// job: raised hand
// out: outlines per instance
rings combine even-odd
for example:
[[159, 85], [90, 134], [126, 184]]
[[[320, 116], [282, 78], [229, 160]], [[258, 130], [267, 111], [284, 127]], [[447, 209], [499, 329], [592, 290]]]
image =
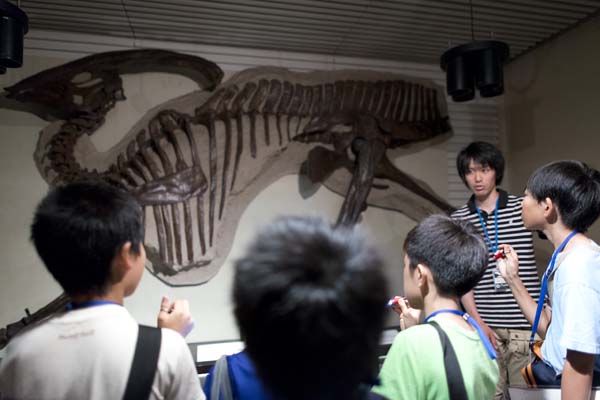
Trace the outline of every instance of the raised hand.
[[395, 312], [399, 314], [400, 318], [400, 330], [406, 329], [418, 324], [420, 318], [421, 310], [417, 309], [411, 307], [408, 301], [409, 300], [401, 299], [397, 302], [392, 307]]
[[507, 283], [511, 284], [510, 283], [519, 278], [519, 263], [518, 256], [516, 252], [512, 246], [506, 244], [502, 244], [498, 247], [504, 252], [504, 257], [497, 259], [497, 265], [500, 273]]
[[189, 304], [187, 300], [177, 299], [171, 303], [167, 296], [163, 296], [159, 313], [158, 312], [157, 323], [158, 327], [172, 329], [178, 332], [185, 337], [191, 332], [194, 326], [194, 322], [189, 310]]

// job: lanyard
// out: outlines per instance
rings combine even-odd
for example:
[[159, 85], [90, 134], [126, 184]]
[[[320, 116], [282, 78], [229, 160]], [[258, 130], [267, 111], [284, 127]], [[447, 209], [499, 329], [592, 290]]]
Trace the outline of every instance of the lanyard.
[[542, 279], [542, 283], [535, 316], [534, 322], [532, 326], [532, 333], [530, 339], [530, 343], [533, 343], [535, 335], [539, 322], [547, 290], [547, 284], [548, 280], [554, 269], [555, 264], [557, 256], [564, 248], [573, 236], [574, 236], [579, 232], [573, 231], [565, 238], [558, 248], [554, 251], [546, 271], [545, 272]]
[[495, 242], [495, 246], [491, 241], [487, 228], [486, 224], [483, 218], [480, 208], [476, 208], [479, 219], [481, 225], [486, 239], [493, 254], [498, 250], [498, 216], [499, 198], [498, 198], [495, 205], [494, 214], [494, 224]]
[[425, 322], [427, 322], [432, 318], [437, 315], [441, 313], [449, 313], [461, 316], [476, 330], [491, 359], [496, 359], [497, 357], [496, 353], [489, 339], [477, 323], [468, 313], [461, 311], [453, 309], [440, 309], [430, 314], [425, 318]]
[[118, 303], [113, 301], [103, 300], [91, 300], [93, 301], [89, 301], [81, 303], [72, 303], [72, 302], [67, 305], [67, 309], [69, 310], [73, 310], [92, 307], [106, 305], [110, 304], [122, 306]]

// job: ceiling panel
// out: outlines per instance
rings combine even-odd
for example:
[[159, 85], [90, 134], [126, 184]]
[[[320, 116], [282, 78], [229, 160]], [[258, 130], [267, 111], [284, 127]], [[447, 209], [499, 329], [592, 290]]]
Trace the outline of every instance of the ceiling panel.
[[[470, 0], [285, 0], [277, 1], [255, 0], [100, 0], [96, 1], [76, 0], [21, 0], [20, 5], [29, 15], [31, 29], [93, 34], [143, 39], [274, 50], [316, 53], [333, 56], [374, 57], [387, 60], [437, 63], [441, 54], [449, 47], [470, 41], [472, 36], [470, 21]], [[574, 1], [541, 0], [534, 1], [473, 0], [474, 32], [475, 39], [495, 38], [510, 43], [512, 59], [600, 12], [600, 0]]]

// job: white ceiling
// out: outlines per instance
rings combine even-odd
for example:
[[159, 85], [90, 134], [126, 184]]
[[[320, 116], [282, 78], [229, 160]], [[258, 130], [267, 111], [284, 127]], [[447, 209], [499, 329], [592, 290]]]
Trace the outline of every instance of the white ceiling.
[[[471, 36], [469, 0], [169, 0], [160, 1], [152, 0], [20, 0], [20, 6], [30, 17], [30, 29], [51, 30], [143, 39], [322, 54], [334, 56], [344, 56], [437, 63], [440, 56], [447, 48], [470, 40]], [[475, 39], [488, 39], [492, 37], [509, 43], [513, 58], [600, 12], [600, 0], [561, 1], [557, 0], [473, 0]]]

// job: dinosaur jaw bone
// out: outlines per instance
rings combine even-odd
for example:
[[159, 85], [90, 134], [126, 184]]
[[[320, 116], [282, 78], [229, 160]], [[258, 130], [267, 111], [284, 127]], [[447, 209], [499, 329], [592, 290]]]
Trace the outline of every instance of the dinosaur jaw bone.
[[352, 225], [358, 222], [361, 214], [366, 208], [366, 201], [372, 187], [373, 180], [375, 176], [376, 167], [385, 156], [386, 145], [379, 140], [369, 141], [363, 138], [356, 138], [351, 145], [356, 154], [356, 159], [352, 179], [347, 191], [337, 220], [336, 225]]

